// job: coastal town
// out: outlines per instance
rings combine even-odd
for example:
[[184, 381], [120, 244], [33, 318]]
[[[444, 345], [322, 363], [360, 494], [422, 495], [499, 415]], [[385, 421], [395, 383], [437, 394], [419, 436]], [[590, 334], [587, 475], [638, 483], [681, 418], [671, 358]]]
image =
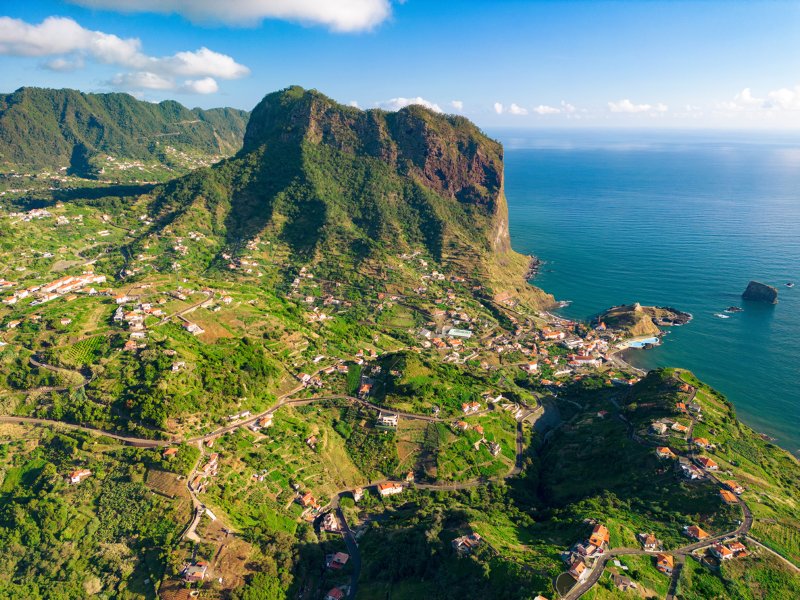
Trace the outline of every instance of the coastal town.
[[[431, 259], [417, 253], [397, 255], [397, 264], [419, 281], [404, 289], [398, 287], [363, 298], [375, 316], [404, 314], [415, 326], [405, 328], [403, 345], [366, 345], [347, 355], [321, 349], [299, 352], [288, 374], [291, 385], [267, 411], [252, 408], [217, 417], [218, 429], [203, 434], [200, 422], [188, 442], [201, 448], [200, 457], [185, 483], [197, 515], [183, 536], [199, 540], [201, 523], [231, 522], [224, 511], [208, 502], [231, 467], [224, 449], [211, 451], [214, 444], [242, 428], [267, 441], [281, 428], [283, 408], [327, 401], [351, 403], [366, 411], [376, 432], [396, 436], [413, 421], [445, 425], [455, 445], [463, 442], [496, 475], [445, 481], [418, 464], [397, 477], [337, 490], [322, 500], [313, 481], [290, 483], [289, 496], [299, 508], [298, 518], [328, 536], [340, 536], [345, 545], [325, 557], [324, 568], [338, 584], [324, 591], [323, 598], [351, 598], [358, 585], [358, 538], [369, 526], [369, 519], [353, 526], [339, 505], [344, 497], [356, 508], [368, 498], [397, 503], [407, 494], [440, 489], [467, 489], [488, 481], [518, 475], [524, 462], [526, 434], [558, 401], [561, 392], [584, 381], [597, 380], [623, 398], [644, 376], [619, 356], [640, 338], [601, 319], [587, 325], [546, 311], [529, 311], [510, 298], [487, 299], [480, 284], [433, 269]], [[731, 479], [719, 479], [713, 437], [693, 434], [704, 411], [691, 384], [681, 383], [672, 416], [656, 419], [639, 431], [631, 426], [630, 438], [651, 448], [659, 464], [673, 464], [674, 478], [691, 482], [713, 481], [723, 503], [746, 510], [738, 530], [712, 536], [696, 523], [686, 523], [681, 534], [688, 542], [669, 551], [653, 533], [639, 533], [640, 549], [614, 546], [608, 527], [594, 523], [589, 534], [563, 553], [565, 571], [554, 580], [556, 597], [575, 598], [589, 590], [608, 568], [618, 589], [633, 589], [638, 583], [622, 573], [619, 558], [639, 551], [650, 558], [655, 569], [673, 583], [681, 572], [676, 562], [689, 556], [714, 570], [724, 561], [747, 557], [747, 509], [741, 498], [746, 489]], [[84, 296], [108, 312], [108, 335], [124, 341], [117, 351], [135, 355], [160, 345], [165, 327], [174, 324], [202, 345], [214, 342], [215, 320], [247, 302], [233, 289], [193, 286], [189, 280], [170, 286], [139, 284], [108, 287], [107, 277], [88, 271], [47, 281], [19, 283], [3, 279], [0, 284], [5, 291], [4, 344], [14, 343], [14, 330], [43, 318], [36, 308], [59, 300], [68, 304]], [[455, 365], [499, 382], [469, 400], [394, 405], [394, 396], [414, 360], [428, 364]], [[353, 310], [345, 282], [325, 280], [304, 266], [290, 284], [284, 298], [300, 307], [308, 327], [319, 328]], [[209, 557], [187, 561], [177, 575], [187, 586], [198, 588], [219, 577], [217, 563]], [[228, 270], [241, 272], [246, 277], [262, 277], [264, 267], [254, 253], [266, 245], [255, 239], [242, 259], [227, 255]], [[492, 547], [474, 530], [452, 540], [454, 555], [465, 559]], [[191, 356], [162, 348], [171, 376], [180, 377], [194, 368]], [[249, 472], [250, 486], [265, 486], [275, 472], [267, 466]], [[203, 235], [193, 234], [177, 239], [173, 252], [186, 257], [191, 243], [202, 243]], [[66, 474], [70, 485], [83, 486], [93, 471], [79, 468]], [[322, 438], [321, 431], [303, 437], [305, 452], [318, 453]], [[180, 448], [172, 445], [160, 451], [163, 461], [175, 460]], [[51, 218], [51, 214], [25, 213], [22, 222]], [[599, 419], [613, 418], [607, 409], [596, 412]], [[142, 268], [133, 263], [125, 271], [135, 275]], [[73, 323], [67, 315], [59, 320], [65, 328]], [[667, 325], [662, 314], [656, 318], [661, 327]], [[506, 421], [507, 434], [496, 428]], [[501, 327], [497, 314], [507, 323]]]

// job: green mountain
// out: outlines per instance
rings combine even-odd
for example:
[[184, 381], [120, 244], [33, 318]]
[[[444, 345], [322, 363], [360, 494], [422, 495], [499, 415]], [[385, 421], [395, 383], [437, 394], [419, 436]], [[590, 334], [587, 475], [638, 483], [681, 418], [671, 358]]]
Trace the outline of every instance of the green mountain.
[[248, 112], [229, 108], [205, 110], [189, 109], [174, 101], [166, 101], [156, 104], [138, 100], [125, 93], [89, 94], [67, 89], [21, 88], [10, 94], [0, 95], [0, 169], [52, 170], [64, 167], [79, 175], [91, 175], [97, 171], [96, 160], [101, 153], [115, 158], [163, 162], [166, 147], [202, 155], [231, 155], [239, 149], [248, 117]]
[[233, 158], [165, 185], [151, 205], [156, 221], [153, 232], [160, 237], [165, 226], [178, 235], [206, 226], [211, 237], [219, 241], [216, 253], [233, 251], [260, 236], [293, 258], [319, 267], [340, 270], [343, 265], [384, 264], [386, 257], [419, 250], [438, 263], [454, 266], [466, 279], [489, 284], [495, 297], [506, 297], [512, 292], [527, 295], [532, 302], [544, 305], [553, 300], [524, 282], [528, 259], [510, 250], [507, 207], [503, 189], [503, 151], [501, 145], [486, 136], [464, 117], [438, 114], [417, 105], [393, 112], [346, 107], [315, 91], [294, 87], [267, 95], [253, 111], [244, 138], [244, 148]]

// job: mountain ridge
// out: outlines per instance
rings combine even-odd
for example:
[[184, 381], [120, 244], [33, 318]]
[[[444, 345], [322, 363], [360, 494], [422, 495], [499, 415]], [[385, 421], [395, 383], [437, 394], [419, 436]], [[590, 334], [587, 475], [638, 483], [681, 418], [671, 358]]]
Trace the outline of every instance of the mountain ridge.
[[197, 108], [190, 109], [171, 99], [156, 104], [139, 100], [126, 93], [93, 94], [70, 89], [23, 87], [11, 93], [0, 95], [0, 164], [6, 169], [57, 169], [66, 167], [73, 173], [84, 176], [95, 175], [96, 166], [90, 163], [101, 154], [109, 154], [116, 158], [158, 160], [166, 145], [210, 155], [231, 155], [239, 149], [249, 113], [237, 109], [221, 108], [205, 110]]
[[388, 248], [403, 252], [423, 248], [435, 261], [459, 264], [466, 276], [491, 283], [494, 295], [523, 294], [536, 304], [549, 307], [553, 299], [524, 281], [528, 259], [512, 251], [508, 229], [508, 211], [503, 189], [503, 148], [464, 117], [437, 114], [420, 106], [410, 106], [393, 113], [376, 109], [365, 111], [339, 104], [319, 92], [294, 86], [267, 95], [252, 111], [242, 148], [234, 157], [163, 186], [150, 206], [160, 228], [167, 222], [179, 228], [184, 215], [195, 212], [200, 198], [204, 204], [199, 211], [213, 214], [207, 233], [224, 239], [216, 251], [243, 246], [248, 240], [264, 235], [285, 246], [289, 254], [315, 264], [385, 260]]

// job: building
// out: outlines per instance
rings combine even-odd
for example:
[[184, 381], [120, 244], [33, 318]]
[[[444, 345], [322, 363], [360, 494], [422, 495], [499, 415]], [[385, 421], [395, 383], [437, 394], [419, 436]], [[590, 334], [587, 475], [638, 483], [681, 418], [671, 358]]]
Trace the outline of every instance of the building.
[[197, 564], [188, 566], [184, 569], [183, 574], [184, 581], [190, 583], [204, 581], [208, 566], [205, 562], [198, 562]]
[[589, 539], [589, 543], [595, 547], [602, 548], [604, 544], [608, 544], [610, 537], [608, 529], [602, 524], [598, 524], [594, 526], [594, 527]]
[[642, 533], [638, 535], [644, 551], [654, 551], [658, 549], [661, 545], [660, 541], [656, 538], [654, 534], [650, 533]]
[[629, 578], [629, 577], [617, 574], [612, 574], [612, 581], [614, 585], [618, 590], [623, 591], [627, 591], [633, 589], [638, 589], [638, 585]]
[[162, 454], [163, 459], [164, 458], [168, 458], [177, 455], [179, 449], [175, 447], [171, 447], [164, 450]]
[[397, 494], [402, 493], [403, 487], [400, 483], [392, 482], [387, 482], [385, 483], [381, 483], [377, 485], [378, 492], [381, 497], [385, 497]]
[[672, 555], [662, 553], [656, 554], [656, 568], [661, 572], [667, 575], [671, 576], [673, 572], [674, 566], [674, 559]]
[[322, 522], [322, 526], [325, 531], [334, 532], [340, 531], [341, 527], [339, 521], [333, 511], [326, 513], [323, 518]]
[[380, 412], [378, 418], [378, 425], [380, 426], [396, 428], [398, 426], [399, 416], [396, 414], [386, 413]]
[[316, 506], [317, 503], [311, 492], [307, 492], [298, 498], [299, 504], [304, 507], [311, 507]]
[[720, 489], [720, 495], [723, 501], [728, 504], [736, 504], [738, 501], [736, 495], [727, 489]]
[[712, 446], [708, 439], [701, 437], [697, 437], [692, 439], [692, 443], [702, 448], [707, 449], [711, 448]]
[[481, 544], [482, 540], [481, 536], [477, 533], [473, 533], [468, 535], [462, 536], [455, 539], [451, 543], [454, 550], [461, 556], [470, 554], [471, 552]]
[[586, 579], [589, 574], [590, 570], [586, 566], [582, 559], [578, 559], [569, 568], [568, 572], [576, 581], [581, 582]]
[[347, 594], [339, 587], [335, 587], [329, 590], [323, 600], [343, 600]]
[[454, 328], [450, 328], [443, 331], [443, 335], [450, 337], [460, 338], [464, 339], [468, 339], [472, 337], [472, 331], [463, 329]]
[[186, 331], [196, 336], [201, 335], [206, 332], [200, 326], [194, 323], [186, 322], [182, 324]]
[[696, 459], [697, 463], [702, 467], [707, 470], [718, 470], [718, 466], [716, 462], [711, 459], [707, 457], [701, 456]]
[[676, 455], [667, 447], [657, 447], [656, 450], [656, 454], [659, 459], [675, 459]]
[[336, 570], [340, 569], [348, 563], [350, 557], [349, 554], [342, 552], [335, 552], [337, 553], [326, 556], [326, 567], [332, 569]]
[[363, 489], [360, 487], [354, 489], [352, 493], [354, 501], [357, 502], [361, 500], [363, 496]]
[[70, 483], [76, 485], [82, 482], [86, 478], [92, 475], [91, 471], [87, 469], [80, 469], [74, 471], [69, 474]]
[[501, 445], [497, 442], [490, 442], [488, 446], [489, 446], [489, 450], [492, 456], [496, 456], [495, 457], [499, 455], [501, 451]]
[[650, 428], [651, 432], [656, 434], [661, 435], [665, 434], [668, 428], [666, 424], [661, 422], [653, 422]]
[[724, 486], [726, 486], [729, 490], [738, 495], [741, 495], [745, 490], [743, 486], [732, 480], [722, 482]]
[[696, 525], [691, 525], [684, 528], [686, 534], [690, 537], [698, 540], [702, 540], [710, 536], [709, 534]]
[[364, 398], [368, 397], [370, 393], [372, 388], [372, 384], [368, 383], [362, 383], [359, 388], [358, 395], [360, 398]]
[[671, 428], [672, 430], [680, 433], [684, 433], [688, 432], [688, 427], [680, 423], [677, 422], [673, 424]]
[[462, 403], [462, 411], [466, 414], [470, 414], [478, 412], [480, 409], [480, 403], [472, 401], [474, 402], [466, 403]]
[[718, 543], [713, 545], [710, 549], [711, 553], [721, 561], [728, 560], [734, 558], [734, 552], [728, 547], [720, 543]]

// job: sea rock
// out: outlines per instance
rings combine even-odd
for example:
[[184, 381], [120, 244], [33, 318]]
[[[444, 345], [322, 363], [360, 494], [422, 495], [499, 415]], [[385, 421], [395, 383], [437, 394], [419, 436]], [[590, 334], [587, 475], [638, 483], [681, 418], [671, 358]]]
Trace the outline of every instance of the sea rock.
[[777, 304], [778, 300], [778, 292], [777, 288], [755, 281], [750, 281], [745, 291], [743, 292], [742, 296], [743, 300], [762, 302], [773, 304]]

